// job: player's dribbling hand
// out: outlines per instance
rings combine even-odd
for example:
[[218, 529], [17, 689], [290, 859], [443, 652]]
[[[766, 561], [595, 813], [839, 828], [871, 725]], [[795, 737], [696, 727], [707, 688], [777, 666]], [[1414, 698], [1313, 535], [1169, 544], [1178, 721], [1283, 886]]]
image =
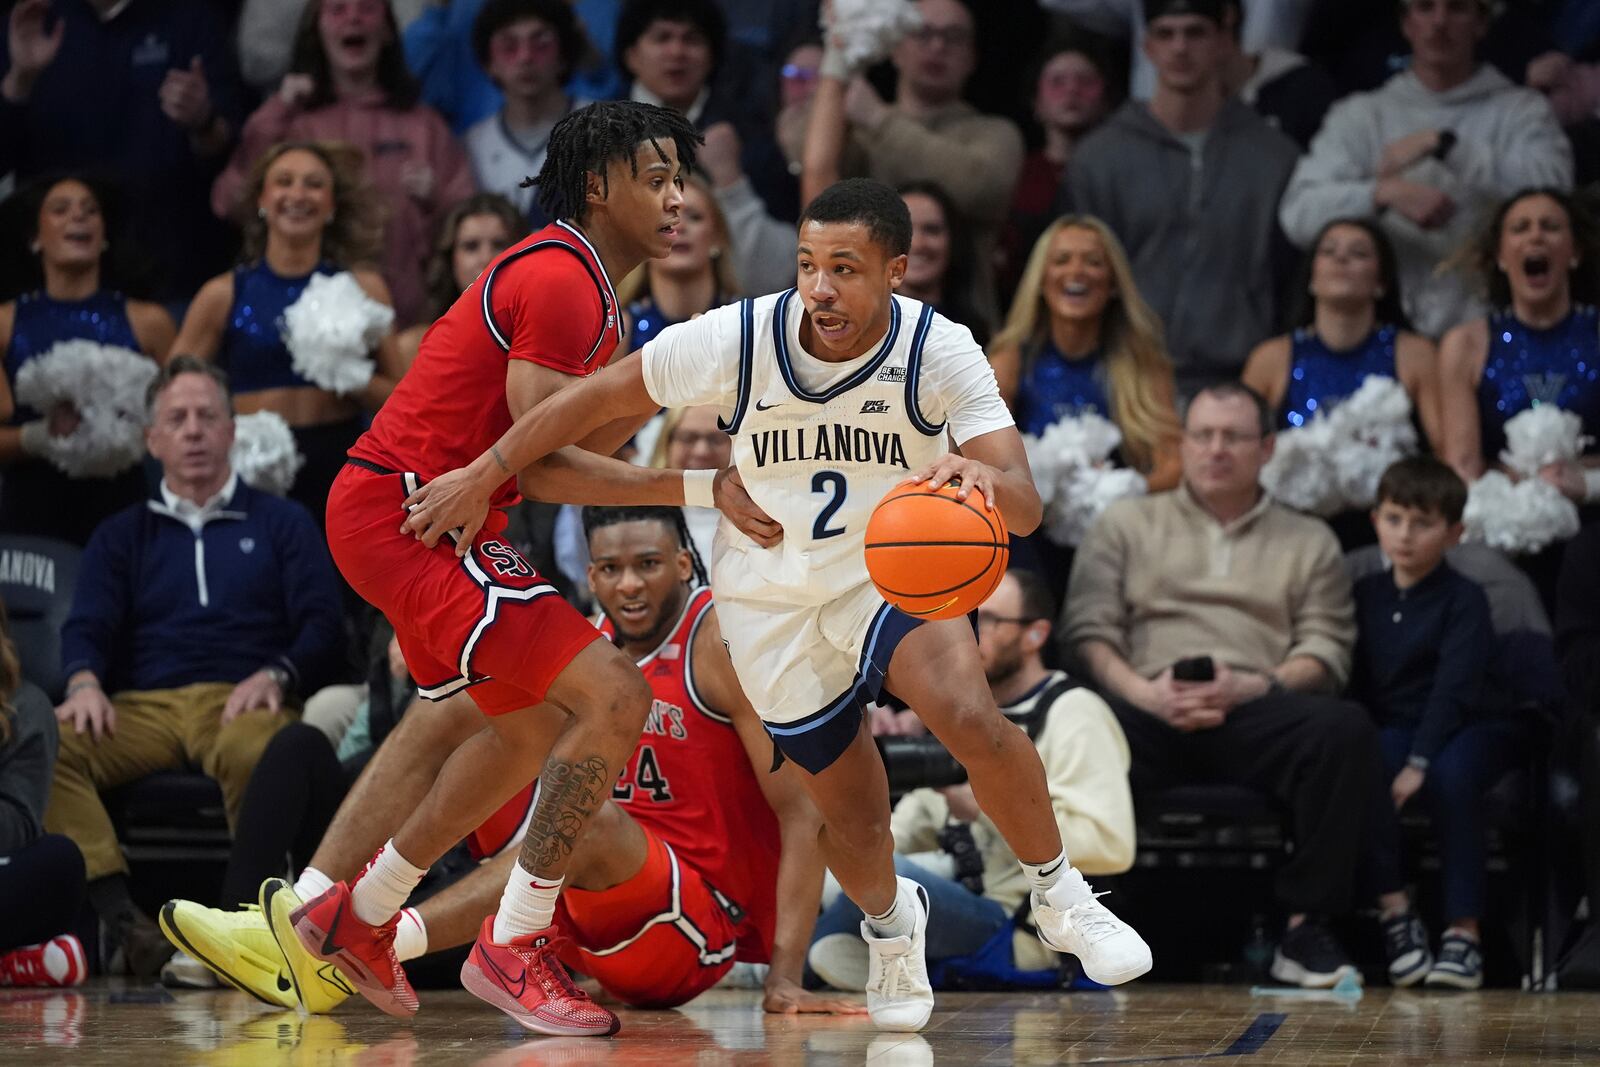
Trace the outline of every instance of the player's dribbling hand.
[[773, 1014], [840, 1014], [857, 1015], [866, 1013], [865, 1005], [850, 998], [810, 993], [788, 979], [778, 979], [768, 983], [764, 992], [763, 1011]]
[[914, 472], [905, 479], [901, 484], [912, 484], [929, 483], [931, 489], [937, 489], [952, 481], [958, 481], [961, 485], [956, 495], [959, 500], [966, 500], [975, 489], [979, 493], [987, 509], [994, 510], [996, 506], [995, 487], [996, 470], [987, 464], [955, 454], [950, 452], [933, 463]]
[[456, 549], [457, 557], [464, 557], [470, 549], [475, 536], [487, 518], [493, 486], [485, 487], [464, 467], [443, 474], [422, 486], [408, 497], [403, 505], [409, 513], [400, 530], [415, 536], [430, 548], [436, 546], [441, 538], [452, 531], [458, 531]]
[[743, 533], [762, 546], [769, 548], [778, 544], [783, 538], [783, 528], [758, 506], [749, 495], [737, 469], [730, 467], [718, 471], [713, 484], [713, 493], [717, 508]]

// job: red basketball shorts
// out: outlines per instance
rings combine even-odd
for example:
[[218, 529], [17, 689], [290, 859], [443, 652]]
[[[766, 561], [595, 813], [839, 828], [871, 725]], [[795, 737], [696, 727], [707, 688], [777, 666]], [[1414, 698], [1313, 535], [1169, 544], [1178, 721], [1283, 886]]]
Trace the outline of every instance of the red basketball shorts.
[[329, 490], [326, 530], [332, 555], [346, 581], [393, 624], [406, 662], [423, 698], [438, 700], [467, 689], [484, 714], [497, 715], [542, 703], [550, 685], [581, 650], [600, 636], [598, 630], [569, 605], [513, 546], [497, 538], [504, 521], [486, 523], [466, 556], [457, 558], [454, 544], [447, 538], [431, 549], [400, 529], [405, 516], [403, 500], [422, 483], [414, 473], [385, 473], [347, 463]]
[[668, 1008], [681, 1005], [713, 986], [733, 965], [737, 951], [737, 908], [648, 828], [644, 828], [649, 850], [644, 867], [630, 880], [600, 892], [565, 888], [557, 903], [557, 926], [572, 939], [563, 946], [561, 959], [565, 964], [596, 979], [606, 991], [636, 1008]]

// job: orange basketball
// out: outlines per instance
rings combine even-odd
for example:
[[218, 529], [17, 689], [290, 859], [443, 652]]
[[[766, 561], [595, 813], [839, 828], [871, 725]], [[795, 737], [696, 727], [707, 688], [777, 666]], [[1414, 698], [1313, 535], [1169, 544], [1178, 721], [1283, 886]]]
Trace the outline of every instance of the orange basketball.
[[936, 490], [925, 483], [892, 489], [876, 507], [866, 527], [865, 554], [868, 573], [883, 598], [911, 616], [935, 620], [955, 618], [975, 610], [993, 592], [1006, 571], [1009, 558], [1008, 534], [999, 510], [985, 507], [982, 496], [974, 491], [965, 502], [956, 498], [959, 486], [952, 483]]

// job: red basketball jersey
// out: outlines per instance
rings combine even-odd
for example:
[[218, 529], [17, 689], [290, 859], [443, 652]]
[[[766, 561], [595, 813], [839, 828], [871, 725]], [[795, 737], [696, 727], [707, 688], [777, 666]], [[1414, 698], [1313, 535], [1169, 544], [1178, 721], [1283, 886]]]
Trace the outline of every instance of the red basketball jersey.
[[[692, 649], [695, 636], [713, 602], [710, 589], [704, 587], [691, 593], [682, 618], [661, 644], [638, 663], [655, 697], [641, 740], [613, 790], [613, 799], [641, 824], [656, 833], [713, 886], [746, 911], [746, 922], [740, 926], [738, 959], [754, 962], [770, 962], [776, 912], [775, 893], [780, 847], [778, 823], [758, 784], [750, 759], [731, 721], [702, 702], [692, 682]], [[614, 639], [614, 630], [608, 619], [599, 627], [608, 639]]]
[[[497, 256], [455, 303], [424, 335], [416, 360], [374, 418], [372, 426], [350, 450], [351, 455], [397, 471], [418, 473], [425, 480], [474, 461], [510, 427], [512, 420], [506, 397], [507, 359], [524, 359], [581, 377], [604, 366], [621, 340], [622, 325], [614, 289], [596, 252], [582, 232], [564, 221], [541, 229]], [[494, 504], [502, 506], [516, 499], [515, 481], [508, 478], [495, 495]]]

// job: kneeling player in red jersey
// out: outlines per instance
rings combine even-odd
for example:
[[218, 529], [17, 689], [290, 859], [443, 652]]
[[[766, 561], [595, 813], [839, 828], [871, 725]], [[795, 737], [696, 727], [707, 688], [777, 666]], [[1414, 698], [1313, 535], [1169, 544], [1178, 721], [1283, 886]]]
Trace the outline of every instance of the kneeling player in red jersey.
[[[864, 1012], [857, 1002], [805, 993], [798, 984], [820, 896], [822, 860], [817, 837], [821, 819], [788, 766], [767, 774], [771, 744], [735, 679], [702, 571], [676, 508], [588, 508], [584, 515], [591, 557], [590, 583], [605, 616], [599, 631], [640, 666], [654, 697], [644, 732], [606, 804], [593, 816], [574, 854], [557, 912], [562, 962], [597, 979], [607, 993], [640, 1008], [683, 1004], [716, 983], [737, 961], [770, 963], [763, 1005], [770, 1012]], [[327, 1011], [342, 999], [334, 975], [283, 933], [297, 896], [335, 872], [355, 870], [375, 840], [361, 840], [355, 810], [380, 804], [399, 810], [417, 801], [430, 769], [399, 770], [417, 746], [385, 744], [295, 888], [275, 878], [263, 887], [261, 913], [224, 913], [186, 903], [166, 915], [190, 948], [233, 984], [271, 1002], [274, 986], [291, 977], [307, 1011]], [[534, 782], [475, 831], [468, 842], [483, 866], [401, 916], [396, 948], [401, 960], [468, 943], [491, 914], [534, 805]], [[435, 739], [470, 729], [471, 709], [451, 703], [410, 712], [399, 729], [426, 729]], [[249, 952], [264, 917], [269, 915], [286, 951], [264, 968]]]
[[[411, 1015], [419, 1004], [393, 949], [397, 914], [429, 865], [492, 813], [542, 768], [542, 790], [492, 923], [486, 923], [461, 978], [468, 989], [535, 1032], [575, 1035], [615, 1033], [618, 1019], [566, 985], [548, 939], [560, 887], [586, 823], [607, 796], [645, 721], [652, 697], [634, 665], [570, 607], [512, 546], [497, 538], [504, 514], [430, 551], [401, 530], [404, 499], [429, 479], [482, 453], [531, 406], [605, 365], [623, 327], [611, 280], [670, 250], [678, 224], [683, 176], [692, 167], [697, 134], [676, 111], [623, 101], [581, 108], [556, 125], [538, 184], [541, 205], [558, 221], [501, 253], [425, 336], [415, 362], [356, 446], [328, 496], [327, 529], [332, 555], [348, 583], [393, 622], [410, 671], [430, 698], [467, 691], [488, 721], [445, 759], [432, 786], [352, 885], [339, 883], [295, 911], [292, 928], [308, 952], [342, 970], [356, 990], [391, 1015]], [[621, 476], [664, 490], [650, 502], [681, 501], [682, 479], [670, 472], [642, 471]], [[608, 455], [638, 427], [635, 419], [606, 427], [581, 445]], [[497, 508], [514, 500], [518, 487], [509, 470], [493, 495]], [[561, 469], [610, 461], [574, 449]], [[549, 467], [524, 476], [553, 486], [563, 474]], [[586, 500], [600, 479], [590, 479], [573, 499]]]

